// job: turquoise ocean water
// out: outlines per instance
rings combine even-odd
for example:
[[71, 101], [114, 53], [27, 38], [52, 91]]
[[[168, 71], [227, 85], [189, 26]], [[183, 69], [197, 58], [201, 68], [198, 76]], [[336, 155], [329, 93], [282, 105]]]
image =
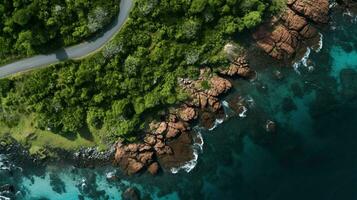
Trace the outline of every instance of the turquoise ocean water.
[[[62, 199], [68, 200], [83, 199], [120, 199], [121, 192], [131, 185], [140, 189], [142, 199], [204, 199], [213, 200], [217, 199], [258, 200], [308, 200], [312, 199], [337, 200], [357, 200], [357, 28], [356, 17], [341, 13], [334, 13], [329, 26], [321, 31], [322, 41], [320, 48], [311, 49], [310, 54], [306, 56], [306, 63], [300, 62], [293, 68], [293, 63], [278, 68], [273, 61], [253, 61], [252, 65], [258, 72], [258, 79], [252, 82], [241, 80], [234, 80], [235, 89], [224, 99], [228, 101], [238, 95], [251, 101], [245, 117], [234, 116], [230, 117], [231, 108], [225, 107], [227, 118], [213, 130], [195, 129], [202, 135], [204, 142], [202, 150], [197, 150], [199, 154], [195, 168], [188, 173], [184, 169], [175, 174], [167, 173], [154, 177], [146, 175], [131, 177], [123, 176], [121, 172], [109, 167], [97, 169], [77, 169], [71, 166], [48, 166], [44, 168], [34, 168], [30, 165], [13, 166], [12, 174], [4, 168], [0, 170], [0, 185], [7, 183], [13, 184], [19, 192], [16, 199], [49, 199], [53, 200]], [[271, 136], [263, 130], [266, 120], [274, 120], [277, 124], [277, 133]], [[112, 173], [116, 173], [120, 179], [109, 181], [106, 177]], [[6, 155], [1, 155], [0, 162], [8, 166], [12, 161], [6, 162]], [[283, 78], [278, 80], [274, 75], [277, 69], [282, 72]]]

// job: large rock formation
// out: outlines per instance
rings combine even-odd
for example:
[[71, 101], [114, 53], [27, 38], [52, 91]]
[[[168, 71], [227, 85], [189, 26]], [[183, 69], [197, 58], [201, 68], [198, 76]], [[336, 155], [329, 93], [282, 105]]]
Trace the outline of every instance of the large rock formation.
[[219, 72], [220, 74], [229, 76], [233, 77], [234, 76], [238, 76], [246, 79], [250, 79], [254, 78], [256, 74], [255, 71], [250, 68], [245, 56], [239, 56], [233, 60], [228, 68], [222, 68]]
[[272, 57], [278, 59], [289, 58], [293, 56], [303, 41], [316, 37], [318, 34], [317, 30], [313, 25], [320, 24], [324, 24], [328, 22], [329, 4], [329, 0], [288, 0], [287, 7], [278, 20], [272, 20], [272, 24], [260, 26], [257, 31], [253, 36], [257, 41], [257, 45]]

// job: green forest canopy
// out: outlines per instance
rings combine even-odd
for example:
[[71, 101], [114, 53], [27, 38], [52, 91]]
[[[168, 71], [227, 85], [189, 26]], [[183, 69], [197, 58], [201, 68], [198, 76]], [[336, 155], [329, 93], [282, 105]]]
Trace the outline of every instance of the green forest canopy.
[[277, 1], [273, 3], [269, 0], [137, 0], [128, 20], [117, 36], [100, 52], [89, 58], [79, 61], [69, 61], [14, 78], [1, 80], [1, 111], [0, 120], [10, 126], [14, 126], [23, 113], [36, 115], [35, 123], [38, 128], [45, 129], [49, 128], [53, 131], [62, 134], [80, 131], [84, 128], [88, 128], [92, 133], [100, 134], [103, 139], [132, 138], [138, 130], [144, 127], [146, 117], [166, 106], [175, 104], [185, 99], [186, 95], [177, 88], [177, 77], [196, 77], [200, 66], [221, 66], [227, 64], [226, 56], [222, 52], [223, 46], [240, 32], [254, 27], [262, 21], [262, 17], [277, 11], [282, 6]]
[[0, 63], [7, 61], [11, 58], [28, 56], [42, 52], [46, 52], [46, 50], [77, 43], [90, 36], [96, 33], [112, 21], [113, 17], [118, 14], [120, 0], [64, 0], [2, 0], [0, 3]]

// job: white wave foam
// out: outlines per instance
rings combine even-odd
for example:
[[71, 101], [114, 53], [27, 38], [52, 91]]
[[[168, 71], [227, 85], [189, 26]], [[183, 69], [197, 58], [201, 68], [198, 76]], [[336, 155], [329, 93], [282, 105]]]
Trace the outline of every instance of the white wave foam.
[[309, 58], [311, 53], [311, 49], [308, 47], [304, 55], [301, 60], [293, 64], [293, 67], [296, 72], [300, 75], [301, 73], [299, 70], [300, 67], [303, 66], [308, 68], [310, 67], [314, 67], [312, 66], [308, 66], [308, 63], [307, 62]]
[[322, 50], [323, 46], [323, 35], [320, 33], [319, 32], [320, 38], [318, 45], [318, 48], [314, 51], [317, 53], [318, 53]]
[[248, 103], [249, 108], [251, 108], [255, 106], [255, 102], [253, 98], [251, 96], [247, 96], [245, 101]]
[[224, 119], [216, 119], [214, 123], [213, 127], [212, 127], [209, 129], [207, 130], [211, 131], [215, 129], [216, 127], [224, 122]]
[[352, 17], [354, 16], [350, 10], [346, 9], [346, 10], [343, 14], [343, 16], [347, 16]]
[[330, 4], [329, 7], [330, 9], [338, 5], [336, 2], [334, 2]]
[[192, 153], [194, 154], [194, 158], [191, 160], [185, 163], [183, 166], [175, 168], [175, 167], [170, 169], [171, 173], [176, 174], [180, 171], [183, 170], [187, 172], [188, 173], [194, 169], [197, 164], [198, 157], [198, 153], [195, 151]]
[[242, 106], [243, 110], [243, 111], [239, 113], [239, 117], [244, 118], [247, 116], [246, 113], [248, 110], [245, 106]]
[[195, 167], [197, 164], [198, 157], [199, 153], [203, 151], [204, 140], [203, 139], [202, 135], [200, 131], [197, 131], [197, 135], [196, 135], [199, 141], [195, 142], [192, 147], [193, 149], [193, 159], [187, 162], [183, 165], [179, 167], [174, 167], [170, 169], [171, 173], [176, 174], [180, 171], [183, 170], [187, 172], [188, 173], [192, 171]]
[[225, 108], [230, 108], [229, 105], [229, 103], [225, 100], [223, 101], [222, 102], [222, 106]]

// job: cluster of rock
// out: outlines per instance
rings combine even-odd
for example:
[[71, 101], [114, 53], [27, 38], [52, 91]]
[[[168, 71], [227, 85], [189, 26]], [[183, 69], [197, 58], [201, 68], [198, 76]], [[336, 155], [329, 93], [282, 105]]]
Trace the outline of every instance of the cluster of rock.
[[231, 62], [231, 64], [228, 68], [224, 68], [219, 71], [220, 74], [230, 76], [238, 76], [247, 79], [251, 79], [255, 77], [256, 76], [256, 72], [250, 68], [247, 60], [245, 56], [239, 56]]
[[175, 153], [173, 149], [168, 144], [172, 139], [179, 137], [183, 133], [187, 133], [190, 129], [188, 123], [197, 117], [196, 112], [193, 108], [185, 106], [176, 110], [169, 114], [166, 120], [159, 122], [152, 122], [150, 125], [149, 132], [144, 135], [142, 142], [130, 144], [124, 144], [121, 142], [117, 142], [115, 157], [115, 163], [130, 175], [138, 173], [145, 170], [154, 175], [158, 173], [160, 169], [160, 166], [158, 162], [158, 157], [165, 155], [171, 155]]
[[[192, 98], [180, 107], [172, 110], [166, 116], [165, 120], [158, 122], [152, 122], [149, 126], [149, 132], [144, 134], [140, 143], [125, 144], [119, 141], [116, 146], [116, 150], [114, 162], [130, 175], [145, 171], [145, 170], [154, 175], [158, 173], [161, 167], [172, 167], [179, 162], [183, 163], [193, 158], [191, 146], [192, 146], [193, 140], [190, 134], [190, 123], [198, 118], [199, 110], [210, 110], [213, 112], [220, 110], [222, 106], [218, 98], [222, 94], [228, 91], [232, 86], [230, 81], [213, 74], [211, 70], [206, 68], [201, 70], [201, 75], [197, 80], [183, 79], [179, 79], [179, 84]], [[203, 82], [206, 82], [209, 88], [202, 88]], [[227, 75], [235, 75], [239, 73], [227, 73]], [[242, 67], [247, 68], [246, 64], [242, 62]], [[236, 60], [240, 63], [242, 61]]]
[[261, 26], [257, 32], [253, 36], [257, 41], [257, 45], [267, 53], [274, 58], [279, 59], [289, 58], [293, 56], [305, 40], [314, 38], [318, 36], [318, 32], [314, 25], [319, 24], [324, 24], [328, 22], [329, 4], [329, 0], [288, 0], [286, 8], [279, 19], [273, 19], [271, 25], [272, 27], [272, 31], [270, 31], [271, 28], [266, 25]]
[[75, 151], [72, 155], [72, 161], [73, 159], [75, 165], [79, 167], [93, 167], [99, 165], [97, 164], [104, 165], [110, 163], [113, 159], [115, 152], [115, 145], [112, 146], [112, 147], [105, 151], [101, 151], [96, 147], [82, 148], [76, 152]]
[[[218, 76], [212, 74], [211, 69], [205, 68], [201, 70], [199, 78], [196, 80], [191, 80], [187, 78], [185, 79], [179, 79], [179, 85], [190, 95], [192, 99], [186, 104], [191, 107], [195, 107], [201, 109], [206, 109], [208, 108], [215, 112], [221, 109], [221, 104], [218, 98], [218, 96], [226, 92], [231, 89], [232, 85], [228, 80]], [[202, 86], [204, 82], [207, 83], [209, 88], [205, 88]]]
[[9, 184], [5, 184], [5, 185], [0, 186], [0, 199], [8, 200], [15, 199], [16, 193], [15, 187], [14, 186]]

